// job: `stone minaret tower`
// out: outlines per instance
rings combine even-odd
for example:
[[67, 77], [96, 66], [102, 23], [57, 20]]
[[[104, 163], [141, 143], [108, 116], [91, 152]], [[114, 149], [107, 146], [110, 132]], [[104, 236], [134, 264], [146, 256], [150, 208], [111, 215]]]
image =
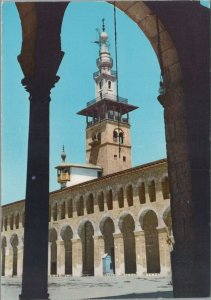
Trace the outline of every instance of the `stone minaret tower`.
[[112, 70], [113, 62], [108, 49], [107, 43], [108, 37], [103, 24], [103, 29], [101, 33], [99, 42], [100, 46], [99, 56], [97, 60], [97, 66], [99, 70], [93, 74], [93, 76], [95, 83], [95, 99], [88, 102], [86, 108], [77, 113], [86, 117], [87, 126], [86, 131], [86, 158], [88, 163], [97, 165], [103, 168], [103, 175], [105, 175], [123, 170], [131, 167], [131, 148], [130, 135], [129, 112], [139, 108], [128, 104], [128, 100], [121, 97], [117, 97], [117, 90], [116, 86], [117, 82], [116, 72]]

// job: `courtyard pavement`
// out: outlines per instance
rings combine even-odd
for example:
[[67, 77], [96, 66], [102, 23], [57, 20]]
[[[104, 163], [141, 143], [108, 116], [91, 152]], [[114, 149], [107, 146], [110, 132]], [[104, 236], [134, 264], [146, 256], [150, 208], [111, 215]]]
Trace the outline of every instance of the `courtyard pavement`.
[[[160, 278], [152, 276], [150, 277], [124, 276], [108, 276], [100, 277], [94, 276], [96, 277], [53, 277], [49, 278], [49, 286], [48, 290], [51, 300], [99, 299], [135, 299], [160, 298], [158, 299], [167, 298], [173, 298], [172, 287], [169, 283], [171, 278]], [[18, 300], [18, 296], [21, 292], [21, 278], [13, 277], [15, 278], [7, 278], [1, 277], [1, 300]]]

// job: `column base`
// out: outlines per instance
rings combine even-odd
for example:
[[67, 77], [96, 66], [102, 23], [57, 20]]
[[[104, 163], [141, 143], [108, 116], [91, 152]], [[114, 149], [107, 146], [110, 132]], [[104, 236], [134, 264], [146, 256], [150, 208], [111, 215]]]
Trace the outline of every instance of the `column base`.
[[34, 296], [29, 296], [20, 294], [19, 296], [19, 300], [50, 300], [48, 292], [46, 295]]

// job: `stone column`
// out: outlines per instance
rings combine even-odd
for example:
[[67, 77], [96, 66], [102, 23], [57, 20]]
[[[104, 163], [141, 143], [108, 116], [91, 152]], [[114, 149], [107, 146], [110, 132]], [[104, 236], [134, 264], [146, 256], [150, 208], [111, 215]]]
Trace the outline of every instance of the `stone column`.
[[18, 276], [22, 276], [23, 268], [23, 244], [22, 244], [18, 246], [18, 254], [17, 259], [18, 257], [17, 268], [17, 274]]
[[184, 93], [180, 82], [177, 82], [172, 89], [168, 89], [165, 95], [163, 95], [158, 98], [164, 107], [164, 117], [166, 134], [166, 138], [168, 165], [168, 170], [170, 187], [171, 201], [171, 211], [173, 232], [175, 240], [175, 245], [174, 250], [171, 254], [172, 262], [172, 277], [174, 289], [174, 297], [196, 297], [200, 294], [199, 289], [194, 279], [197, 277], [198, 270], [196, 270], [196, 257], [194, 252], [196, 248], [195, 246], [194, 219], [193, 201], [194, 197], [192, 183], [192, 178], [188, 145], [187, 140], [187, 124], [186, 115], [184, 109]]
[[48, 276], [52, 275], [51, 274], [51, 244], [53, 243], [49, 242], [48, 243]]
[[113, 235], [114, 239], [115, 255], [115, 274], [117, 275], [121, 275], [125, 273], [125, 269], [124, 252], [124, 247], [123, 234], [121, 233], [114, 233]]
[[13, 249], [11, 245], [8, 245], [5, 249], [5, 276], [12, 276], [13, 262]]
[[102, 257], [104, 253], [104, 240], [102, 235], [96, 235], [98, 236], [94, 236], [94, 275], [97, 276], [102, 276], [103, 274], [103, 270]]
[[[49, 299], [47, 278], [48, 270], [48, 227], [49, 197], [49, 121], [50, 93], [55, 84], [59, 79], [57, 72], [64, 54], [61, 50], [61, 42], [60, 37], [62, 20], [64, 12], [68, 3], [41, 3], [37, 2], [27, 6], [23, 3], [16, 3], [21, 19], [23, 38], [21, 54], [17, 57], [25, 77], [21, 82], [29, 93], [30, 109], [28, 143], [28, 155], [25, 206], [24, 254], [23, 263], [23, 267], [22, 288], [20, 298], [21, 300], [30, 299]], [[33, 27], [30, 22], [30, 17], [34, 20]]]
[[82, 274], [82, 246], [81, 239], [79, 238], [74, 238], [76, 239], [72, 239], [72, 272], [73, 276], [81, 276]]
[[64, 241], [62, 240], [60, 240], [56, 242], [57, 244], [57, 275], [65, 275], [65, 252]]
[[159, 244], [160, 262], [160, 272], [162, 276], [166, 276], [170, 274], [171, 272], [170, 252], [170, 251], [169, 247], [167, 243], [167, 238], [168, 238], [166, 229], [165, 227], [163, 228], [159, 228], [157, 229], [158, 231]]
[[137, 274], [138, 275], [146, 275], [147, 271], [146, 256], [146, 247], [144, 231], [140, 231], [138, 232], [134, 232], [135, 237], [136, 253]]

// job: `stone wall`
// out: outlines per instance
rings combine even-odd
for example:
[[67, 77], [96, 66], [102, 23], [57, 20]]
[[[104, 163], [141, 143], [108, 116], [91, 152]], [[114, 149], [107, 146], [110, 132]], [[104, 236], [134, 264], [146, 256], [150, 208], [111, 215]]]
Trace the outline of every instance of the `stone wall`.
[[[170, 266], [171, 230], [170, 201], [168, 185], [167, 164], [165, 159], [116, 173], [50, 193], [49, 210], [49, 274], [56, 274], [61, 275], [70, 274], [74, 276], [89, 275], [103, 275], [103, 266], [102, 257], [106, 252], [111, 256], [113, 272], [117, 275], [136, 273], [141, 276], [150, 273], [158, 273], [162, 276], [170, 274], [171, 270]], [[2, 275], [9, 276], [22, 274], [24, 220], [24, 200], [3, 206], [2, 231]]]

